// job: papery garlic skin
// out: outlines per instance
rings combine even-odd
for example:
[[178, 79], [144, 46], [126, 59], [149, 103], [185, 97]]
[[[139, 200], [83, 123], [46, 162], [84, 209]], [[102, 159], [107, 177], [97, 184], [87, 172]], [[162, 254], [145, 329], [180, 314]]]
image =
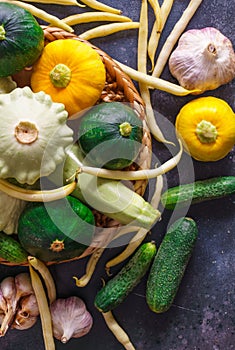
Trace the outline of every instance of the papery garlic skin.
[[[7, 304], [5, 299], [3, 295], [3, 293], [1, 289], [1, 285], [0, 288], [0, 313], [4, 313], [4, 315], [7, 311]], [[1, 321], [0, 323], [1, 325]]]
[[6, 333], [13, 319], [16, 309], [17, 304], [16, 306], [15, 298], [16, 294], [15, 281], [14, 277], [10, 276], [3, 279], [0, 286], [2, 293], [2, 297], [5, 299], [7, 307], [4, 318], [2, 320], [0, 330], [0, 337], [4, 336]]
[[15, 319], [13, 324], [11, 326], [12, 329], [23, 330], [24, 330], [28, 329], [35, 325], [36, 321], [37, 323], [38, 317], [36, 316], [32, 316], [28, 318], [18, 317], [18, 319]]
[[37, 300], [35, 294], [31, 294], [24, 297], [20, 300], [20, 304], [17, 313], [18, 314], [22, 317], [28, 318], [29, 317], [35, 317], [39, 315], [39, 310]]
[[1, 281], [0, 286], [0, 337], [4, 336], [9, 328], [9, 327], [21, 330], [27, 329], [31, 327], [36, 323], [39, 312], [37, 301], [34, 292], [31, 282], [30, 276], [28, 272], [23, 272], [18, 274], [14, 277], [12, 276], [6, 277]]
[[72, 296], [68, 298], [60, 298], [54, 301], [51, 306], [51, 313], [53, 329], [53, 334], [55, 338], [59, 340], [63, 343], [67, 343], [70, 338], [78, 338], [83, 336], [89, 332], [91, 328], [93, 323], [93, 319], [91, 315], [86, 308], [86, 306], [82, 299], [76, 296]]
[[208, 90], [213, 90], [224, 84], [228, 83], [235, 78], [235, 53], [231, 41], [215, 28], [211, 27], [207, 27], [202, 29], [194, 29], [186, 31], [179, 39], [177, 48], [172, 53], [169, 59], [169, 68], [171, 73], [178, 81], [181, 86], [187, 89], [200, 89], [202, 93]]
[[21, 298], [14, 320], [14, 321], [10, 327], [16, 329], [20, 330], [24, 330], [30, 328], [35, 324], [37, 320], [37, 316], [39, 315], [39, 311], [37, 302], [36, 298], [34, 294], [31, 294]]
[[15, 276], [15, 278], [16, 296], [15, 297], [17, 304], [21, 297], [23, 297], [28, 296], [34, 293], [31, 281], [30, 276], [27, 272], [23, 272], [18, 274]]

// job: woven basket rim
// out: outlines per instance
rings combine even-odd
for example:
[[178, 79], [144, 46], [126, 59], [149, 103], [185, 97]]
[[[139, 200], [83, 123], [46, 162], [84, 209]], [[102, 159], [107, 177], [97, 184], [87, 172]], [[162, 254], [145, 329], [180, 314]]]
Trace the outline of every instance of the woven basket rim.
[[[130, 77], [126, 75], [119, 66], [108, 54], [88, 41], [81, 38], [76, 34], [67, 32], [61, 28], [48, 26], [41, 26], [44, 32], [45, 45], [52, 41], [62, 39], [75, 39], [84, 42], [98, 52], [105, 66], [107, 73], [115, 85], [123, 94], [124, 102], [129, 102], [143, 122], [144, 134], [142, 141], [143, 147], [138, 158], [138, 166], [144, 169], [148, 169], [151, 164], [151, 155], [152, 145], [151, 136], [147, 125], [145, 111], [144, 103]], [[90, 247], [85, 250], [82, 255], [68, 260], [44, 262], [48, 265], [53, 265], [78, 260], [90, 255], [96, 251], [99, 248], [109, 243], [115, 235], [116, 231], [121, 224], [112, 219], [109, 219], [108, 228], [106, 225], [105, 228], [106, 236], [102, 236], [102, 230], [98, 237], [96, 236]], [[147, 184], [147, 180], [136, 180], [133, 185], [134, 191], [142, 196], [144, 195]], [[12, 266], [27, 266], [28, 262], [19, 264], [10, 262], [0, 258], [0, 264]], [[106, 90], [103, 93], [103, 100], [105, 100], [104, 95], [107, 99], [108, 94]], [[102, 218], [106, 216], [101, 213]], [[97, 223], [101, 226], [102, 228], [102, 223]], [[107, 237], [107, 229], [109, 233]], [[107, 80], [105, 85], [108, 85]]]

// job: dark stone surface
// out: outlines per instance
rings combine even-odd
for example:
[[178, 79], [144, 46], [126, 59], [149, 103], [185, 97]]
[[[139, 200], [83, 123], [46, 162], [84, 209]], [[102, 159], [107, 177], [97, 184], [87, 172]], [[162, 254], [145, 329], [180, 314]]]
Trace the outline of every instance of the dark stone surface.
[[[137, 350], [228, 350], [235, 349], [235, 284], [234, 280], [235, 272], [235, 220], [234, 213], [235, 197], [231, 196], [226, 198], [192, 206], [186, 214], [196, 220], [199, 230], [199, 237], [193, 254], [173, 305], [169, 311], [160, 315], [155, 314], [148, 309], [145, 299], [146, 277], [135, 289], [122, 305], [115, 310], [114, 314], [119, 322], [128, 333]], [[113, 248], [107, 250], [99, 262], [96, 272], [88, 286], [80, 289], [76, 287], [72, 278], [74, 275], [81, 276], [84, 272], [86, 260], [53, 266], [51, 268], [58, 290], [58, 296], [63, 297], [77, 295], [84, 299], [94, 318], [94, 324], [90, 333], [82, 338], [75, 340], [71, 340], [68, 344], [64, 345], [56, 341], [56, 350], [73, 350], [78, 349], [95, 350], [121, 350], [122, 347], [107, 328], [100, 314], [93, 306], [94, 297], [97, 291], [102, 285], [101, 278], [106, 277], [104, 269], [105, 262], [118, 253], [122, 248]], [[197, 13], [191, 21], [187, 28], [202, 28], [208, 26], [213, 26], [220, 30], [224, 35], [228, 36], [235, 47], [234, 0], [204, 0]], [[137, 30], [125, 31], [105, 38], [93, 40], [94, 44], [98, 46], [114, 58], [136, 68]], [[16, 331], [10, 330], [4, 338], [0, 338], [0, 350], [21, 350], [44, 349], [40, 320], [34, 327], [27, 331]], [[212, 163], [193, 162], [193, 169], [196, 179], [200, 179], [223, 175], [235, 175], [235, 154], [233, 149], [223, 160]], [[152, 96], [155, 109], [173, 122], [181, 106], [194, 97], [178, 97], [159, 91], [153, 91]], [[133, 0], [129, 1], [123, 0], [116, 2], [105, 0], [104, 3], [111, 4], [123, 10], [123, 14], [129, 16], [134, 20], [138, 20], [140, 5], [141, 1]], [[211, 95], [222, 98], [235, 110], [234, 90], [235, 81], [203, 95]], [[176, 21], [186, 6], [186, 2], [176, 0], [160, 43], [160, 47]], [[162, 219], [152, 231], [151, 239], [155, 239], [159, 245], [171, 217], [171, 213], [164, 210]], [[83, 11], [78, 7], [49, 6], [38, 5], [62, 18], [66, 15]], [[184, 155], [181, 163], [187, 165], [180, 168], [180, 180], [185, 182], [191, 177], [186, 167], [190, 162], [189, 156]], [[154, 152], [161, 162], [168, 158], [168, 153], [161, 144], [154, 143]], [[13, 275], [27, 268], [0, 266], [0, 276]], [[166, 179], [169, 186], [176, 185], [178, 180], [178, 168], [167, 174]], [[93, 25], [89, 24], [74, 28], [77, 34]], [[166, 66], [162, 77], [174, 82]], [[114, 274], [120, 267], [119, 266], [113, 269]]]

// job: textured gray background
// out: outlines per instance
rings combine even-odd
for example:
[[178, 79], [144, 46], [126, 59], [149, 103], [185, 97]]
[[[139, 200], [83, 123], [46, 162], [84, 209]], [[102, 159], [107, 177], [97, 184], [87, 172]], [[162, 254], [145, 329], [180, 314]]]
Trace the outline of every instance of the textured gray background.
[[[231, 196], [220, 200], [192, 206], [187, 215], [195, 219], [199, 228], [199, 238], [193, 255], [173, 305], [169, 311], [160, 315], [156, 315], [148, 309], [144, 296], [146, 278], [141, 282], [123, 304], [114, 311], [115, 316], [128, 333], [137, 350], [226, 350], [235, 349], [235, 299], [234, 295], [235, 255], [235, 222], [234, 213], [235, 197]], [[56, 350], [73, 350], [78, 349], [95, 350], [121, 350], [122, 347], [106, 327], [100, 314], [93, 306], [94, 295], [101, 286], [101, 277], [106, 277], [104, 271], [104, 263], [115, 255], [122, 249], [114, 248], [106, 251], [101, 260], [95, 274], [87, 287], [79, 289], [75, 286], [72, 276], [81, 276], [84, 271], [86, 260], [50, 267], [57, 285], [58, 296], [65, 297], [72, 295], [78, 295], [84, 299], [94, 318], [94, 324], [90, 333], [82, 338], [76, 340], [72, 340], [66, 345], [56, 342]], [[202, 28], [208, 26], [216, 27], [225, 35], [229, 37], [235, 47], [234, 0], [204, 0], [197, 13], [187, 28]], [[105, 38], [91, 41], [114, 58], [136, 68], [137, 30], [119, 33]], [[0, 338], [0, 350], [21, 350], [44, 349], [40, 320], [34, 327], [27, 331], [14, 331], [10, 330], [4, 338]], [[202, 179], [214, 176], [227, 175], [235, 175], [235, 154], [233, 150], [223, 160], [213, 163], [206, 163], [194, 162], [195, 179]], [[173, 122], [181, 106], [194, 97], [176, 97], [160, 91], [154, 91], [152, 96], [155, 109]], [[115, 2], [108, 0], [103, 0], [104, 3], [111, 4], [123, 10], [123, 14], [129, 16], [134, 20], [138, 20], [140, 0], [120, 0]], [[235, 81], [203, 95], [211, 95], [225, 99], [235, 111], [234, 88]], [[188, 1], [176, 0], [160, 43], [160, 47]], [[153, 229], [151, 238], [155, 239], [159, 244], [172, 214], [164, 210], [162, 221]], [[60, 17], [82, 11], [81, 8], [56, 6], [47, 7], [38, 5], [42, 8], [46, 8]], [[154, 143], [154, 151], [157, 157], [162, 161], [168, 158], [169, 154], [161, 144]], [[26, 268], [14, 268], [0, 266], [0, 279], [7, 275], [14, 275]], [[178, 180], [175, 170], [167, 174], [168, 186], [176, 185]], [[162, 77], [169, 80], [174, 81], [166, 67]], [[88, 25], [74, 28], [77, 33], [93, 26]], [[187, 180], [188, 175], [186, 167], [182, 179]], [[187, 161], [188, 156], [184, 155], [183, 160]], [[121, 267], [119, 266], [112, 270], [115, 272]]]

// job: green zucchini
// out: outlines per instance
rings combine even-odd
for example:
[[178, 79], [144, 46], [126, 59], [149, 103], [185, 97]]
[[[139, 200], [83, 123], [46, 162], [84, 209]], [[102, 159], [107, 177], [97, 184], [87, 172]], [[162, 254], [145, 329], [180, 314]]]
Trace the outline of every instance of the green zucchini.
[[138, 249], [133, 256], [114, 278], [108, 281], [106, 285], [98, 292], [95, 298], [95, 305], [98, 310], [102, 312], [107, 312], [111, 310], [120, 305], [137, 284], [140, 282], [141, 278], [145, 275], [148, 270], [153, 259], [156, 253], [156, 247], [154, 242], [148, 242], [142, 244]]
[[4, 77], [12, 75], [22, 70], [24, 67], [32, 65], [37, 59], [41, 53], [44, 47], [44, 34], [42, 29], [32, 14], [28, 11], [14, 4], [6, 2], [1, 2], [0, 5], [0, 77]]
[[1, 259], [3, 259], [9, 262], [18, 264], [27, 262], [28, 253], [25, 250], [18, 241], [11, 236], [8, 235], [3, 232], [0, 232], [0, 255]]
[[44, 261], [61, 261], [80, 256], [90, 244], [94, 235], [95, 225], [95, 221], [94, 216], [91, 210], [77, 199], [69, 196], [66, 198], [48, 203], [30, 203], [24, 210], [19, 219], [18, 226], [18, 237], [21, 244], [30, 254]]
[[132, 164], [138, 155], [141, 147], [142, 147], [143, 129], [143, 123], [132, 108], [125, 104], [120, 102], [111, 102], [109, 103], [102, 103], [94, 106], [82, 117], [79, 129], [78, 141], [80, 146], [86, 157], [86, 161], [93, 165], [110, 169], [122, 169]]
[[172, 304], [177, 292], [197, 239], [198, 233], [197, 225], [193, 219], [185, 217], [179, 219], [172, 224], [163, 239], [152, 264], [147, 281], [146, 296], [146, 300], [148, 305], [151, 310], [157, 313], [161, 313], [167, 311]]
[[[133, 191], [120, 181], [100, 178], [96, 176], [84, 173], [78, 175], [78, 182], [75, 190], [72, 195], [88, 205], [109, 217], [120, 222], [122, 224], [130, 224], [150, 229], [160, 218], [161, 214], [158, 210], [154, 209], [152, 205], [141, 196]], [[63, 170], [64, 181], [73, 177], [79, 166], [79, 161], [83, 161], [79, 145], [76, 143], [69, 149], [67, 158], [66, 158]]]
[[205, 201], [211, 200], [227, 196], [235, 193], [235, 176], [223, 176], [221, 177], [216, 177], [204, 180], [195, 181], [194, 183], [186, 184], [170, 188], [163, 193], [161, 197], [161, 201], [163, 205], [166, 209], [174, 209], [176, 205], [179, 207], [189, 206], [191, 204], [199, 203]]

